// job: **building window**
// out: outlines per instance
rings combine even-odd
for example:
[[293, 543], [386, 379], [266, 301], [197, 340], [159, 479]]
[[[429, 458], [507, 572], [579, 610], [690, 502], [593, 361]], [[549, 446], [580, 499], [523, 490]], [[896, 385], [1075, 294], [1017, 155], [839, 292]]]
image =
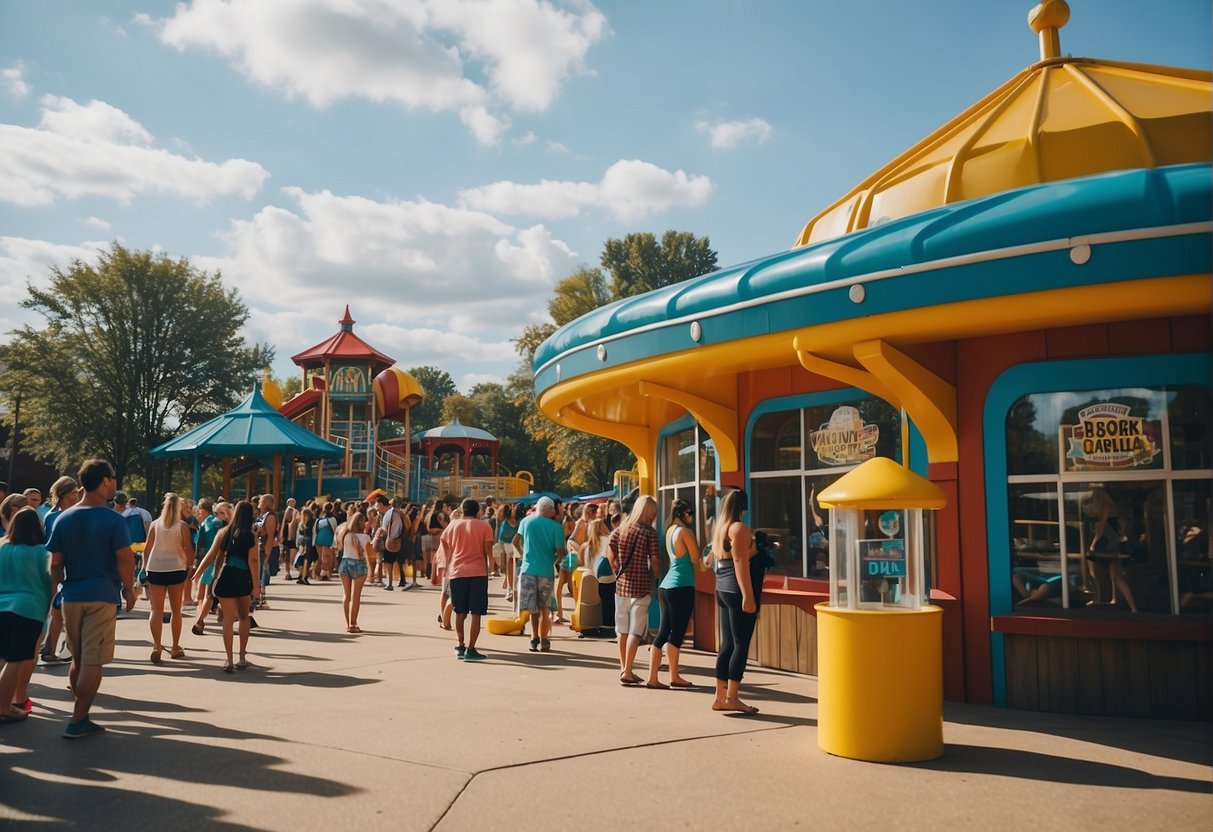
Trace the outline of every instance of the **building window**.
[[[749, 436], [750, 526], [769, 535], [776, 561], [774, 572], [796, 577], [828, 578], [828, 517], [815, 496], [840, 476], [875, 455], [902, 461], [902, 413], [881, 399], [857, 398], [763, 412], [753, 420]], [[822, 395], [807, 398], [820, 403]]]
[[1028, 394], [1013, 402], [1006, 417], [1011, 600], [1023, 612], [1051, 608], [1125, 613], [1206, 614], [1213, 600], [1208, 524], [1212, 494], [1210, 485], [1209, 388], [1196, 385], [1128, 387]]
[[695, 530], [701, 544], [705, 544], [711, 533], [711, 523], [715, 515], [718, 464], [715, 446], [708, 433], [697, 424], [693, 423], [688, 427], [676, 428], [662, 437], [658, 471], [659, 527], [664, 527], [674, 501], [681, 498], [695, 509]]

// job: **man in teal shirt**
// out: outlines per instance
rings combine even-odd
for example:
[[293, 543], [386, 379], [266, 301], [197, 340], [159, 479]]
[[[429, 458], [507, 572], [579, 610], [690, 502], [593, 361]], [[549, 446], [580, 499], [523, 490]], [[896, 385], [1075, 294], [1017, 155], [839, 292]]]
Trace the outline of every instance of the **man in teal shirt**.
[[537, 500], [535, 513], [523, 518], [511, 544], [522, 556], [519, 577], [519, 609], [529, 611], [532, 624], [531, 652], [550, 650], [551, 611], [552, 592], [557, 560], [566, 553], [563, 526], [553, 518], [556, 512], [554, 501], [546, 496]]

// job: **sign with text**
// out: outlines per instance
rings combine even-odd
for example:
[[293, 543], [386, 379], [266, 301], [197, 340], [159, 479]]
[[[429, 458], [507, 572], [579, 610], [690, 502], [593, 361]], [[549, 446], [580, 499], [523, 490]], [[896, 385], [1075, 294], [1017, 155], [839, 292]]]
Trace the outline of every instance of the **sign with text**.
[[874, 457], [880, 431], [878, 424], [864, 424], [857, 408], [848, 405], [837, 408], [831, 415], [829, 421], [810, 433], [810, 444], [819, 459], [827, 465], [846, 465], [863, 462]]
[[1115, 402], [1100, 402], [1084, 408], [1078, 412], [1078, 425], [1060, 425], [1061, 437], [1065, 451], [1066, 471], [1104, 471], [1159, 467], [1161, 463], [1160, 426], [1158, 422], [1130, 415], [1130, 406]]
[[862, 576], [866, 579], [883, 578], [901, 578], [907, 576], [905, 541], [900, 539], [865, 539], [858, 541], [860, 555]]

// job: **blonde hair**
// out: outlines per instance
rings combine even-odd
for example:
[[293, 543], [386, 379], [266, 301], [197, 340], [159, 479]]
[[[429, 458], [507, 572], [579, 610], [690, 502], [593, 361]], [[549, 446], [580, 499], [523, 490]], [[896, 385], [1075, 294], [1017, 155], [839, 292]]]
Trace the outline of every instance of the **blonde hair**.
[[721, 503], [720, 510], [713, 528], [712, 545], [712, 555], [717, 558], [722, 558], [725, 552], [724, 544], [728, 536], [729, 530], [733, 523], [740, 522], [744, 513], [748, 508], [748, 498], [744, 491], [738, 489], [727, 492]]
[[180, 510], [180, 497], [174, 492], [167, 492], [164, 497], [164, 501], [160, 518], [166, 528], [170, 528], [176, 524], [181, 519]]
[[654, 497], [644, 494], [637, 499], [630, 514], [626, 517], [620, 527], [620, 538], [627, 534], [633, 527], [646, 521], [650, 524], [657, 518], [658, 506]]
[[586, 543], [592, 553], [600, 550], [602, 540], [609, 538], [610, 532], [607, 522], [601, 519], [595, 518], [589, 522], [587, 529]]

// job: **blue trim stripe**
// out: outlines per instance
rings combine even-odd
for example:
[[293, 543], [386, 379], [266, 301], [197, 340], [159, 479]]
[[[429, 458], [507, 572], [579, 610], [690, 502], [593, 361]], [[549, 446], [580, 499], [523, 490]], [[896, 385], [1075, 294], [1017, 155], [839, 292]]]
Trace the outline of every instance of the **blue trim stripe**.
[[[1072, 264], [1065, 241], [1075, 237], [1208, 223], [1213, 202], [1210, 164], [1194, 164], [1105, 174], [1033, 186], [938, 208], [800, 249], [780, 253], [604, 306], [561, 328], [537, 349], [534, 364], [537, 394], [562, 381], [627, 363], [766, 334], [851, 319], [858, 312], [871, 315], [1034, 291], [1210, 271], [1213, 261], [1208, 230], [1197, 229], [1183, 235], [1112, 240], [1095, 245], [1087, 265]], [[943, 268], [928, 268], [937, 261], [1051, 242], [1058, 247]], [[885, 272], [879, 279], [868, 282], [862, 308], [848, 298], [849, 283]], [[699, 320], [703, 331], [699, 343], [690, 338], [690, 319]], [[607, 359], [598, 359], [596, 344], [607, 338]], [[900, 275], [909, 266], [929, 267]]]

